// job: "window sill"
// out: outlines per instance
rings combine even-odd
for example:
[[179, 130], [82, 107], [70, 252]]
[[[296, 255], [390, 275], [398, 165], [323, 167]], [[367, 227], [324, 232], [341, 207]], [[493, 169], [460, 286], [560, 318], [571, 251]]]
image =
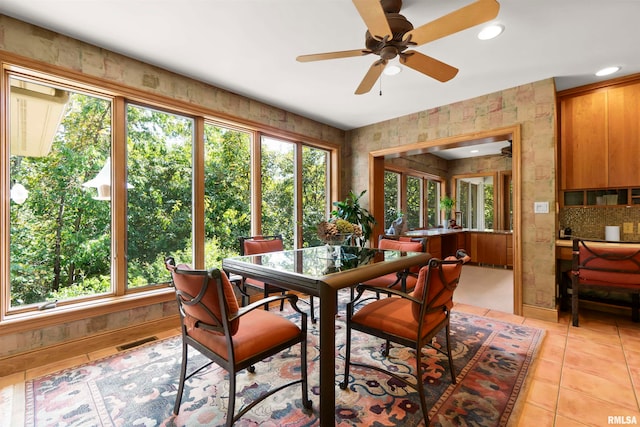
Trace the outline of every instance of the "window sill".
[[61, 324], [126, 310], [175, 300], [174, 287], [169, 287], [145, 292], [138, 292], [122, 296], [114, 296], [72, 305], [58, 307], [41, 311], [7, 315], [0, 322], [0, 336], [53, 326]]

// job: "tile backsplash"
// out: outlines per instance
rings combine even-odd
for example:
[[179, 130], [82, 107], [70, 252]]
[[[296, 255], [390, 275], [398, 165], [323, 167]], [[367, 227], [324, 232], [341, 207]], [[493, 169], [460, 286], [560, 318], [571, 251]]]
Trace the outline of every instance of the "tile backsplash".
[[[620, 241], [640, 241], [640, 207], [632, 206], [628, 207], [624, 206], [613, 206], [611, 207], [569, 207], [561, 208], [559, 214], [559, 227], [563, 229], [569, 227], [572, 229], [572, 235], [578, 237], [593, 239], [605, 239], [605, 226], [620, 226]], [[624, 223], [631, 223], [633, 232], [624, 232]]]

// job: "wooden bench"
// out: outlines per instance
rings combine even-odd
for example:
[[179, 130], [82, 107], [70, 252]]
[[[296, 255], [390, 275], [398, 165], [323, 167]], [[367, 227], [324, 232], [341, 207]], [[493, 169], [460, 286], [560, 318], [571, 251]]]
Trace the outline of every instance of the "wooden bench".
[[590, 240], [575, 238], [573, 244], [571, 281], [572, 291], [572, 316], [573, 326], [578, 326], [579, 293], [581, 289], [605, 289], [611, 291], [630, 293], [632, 297], [631, 307], [632, 311], [632, 320], [637, 323], [640, 319], [639, 313], [640, 301], [640, 249], [637, 242], [622, 242], [608, 243], [597, 240]]

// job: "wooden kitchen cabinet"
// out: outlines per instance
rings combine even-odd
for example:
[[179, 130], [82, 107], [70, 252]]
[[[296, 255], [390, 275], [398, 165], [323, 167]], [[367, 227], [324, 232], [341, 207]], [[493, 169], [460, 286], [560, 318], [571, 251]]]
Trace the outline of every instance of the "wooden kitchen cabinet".
[[471, 231], [467, 232], [466, 247], [467, 251], [471, 257], [471, 263], [513, 267], [513, 234], [508, 233], [475, 232]]
[[607, 170], [607, 149], [606, 145], [607, 139], [606, 113], [607, 99], [606, 90], [601, 90], [560, 99], [560, 112], [561, 166], [562, 170], [561, 181], [562, 189], [567, 190], [574, 189], [599, 188], [608, 187], [607, 173], [593, 173], [597, 171]]
[[478, 242], [478, 262], [482, 264], [502, 265], [506, 265], [506, 239], [504, 234], [497, 234], [485, 233], [479, 235]]
[[576, 190], [633, 187], [640, 186], [640, 75], [613, 80], [607, 85], [601, 83], [559, 93], [560, 123], [560, 181], [562, 190]]
[[429, 236], [427, 243], [427, 251], [432, 257], [440, 259], [442, 258], [442, 241], [441, 236]]
[[473, 232], [467, 232], [466, 248], [471, 258], [472, 263], [502, 266], [513, 266], [513, 235], [509, 233]]
[[609, 131], [608, 154], [609, 165], [608, 187], [625, 187], [640, 186], [640, 83], [611, 88], [607, 91], [608, 108], [608, 127]]

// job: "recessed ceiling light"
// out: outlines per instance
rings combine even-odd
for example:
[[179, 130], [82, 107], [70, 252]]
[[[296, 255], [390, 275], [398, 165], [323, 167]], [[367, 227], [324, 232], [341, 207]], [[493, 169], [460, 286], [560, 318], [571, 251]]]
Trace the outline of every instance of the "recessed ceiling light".
[[619, 66], [610, 66], [612, 67], [607, 67], [600, 70], [595, 73], [596, 76], [606, 76], [614, 73], [620, 70], [622, 68]]
[[477, 153], [480, 151], [476, 149], [472, 149], [474, 150], [470, 150], [470, 153]]
[[391, 76], [399, 74], [402, 70], [400, 66], [393, 64], [389, 64], [384, 68], [383, 73], [386, 75]]
[[504, 26], [499, 24], [493, 24], [483, 28], [478, 35], [479, 40], [489, 40], [494, 38], [500, 35], [504, 30]]

